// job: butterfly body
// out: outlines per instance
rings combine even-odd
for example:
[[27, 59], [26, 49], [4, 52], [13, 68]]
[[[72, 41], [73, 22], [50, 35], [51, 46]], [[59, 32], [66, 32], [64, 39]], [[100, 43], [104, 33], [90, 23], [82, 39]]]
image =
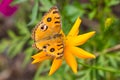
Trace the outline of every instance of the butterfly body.
[[32, 32], [32, 39], [33, 39], [35, 43], [32, 45], [39, 50], [42, 50], [48, 53], [45, 55], [49, 56], [54, 57], [59, 59], [60, 58], [63, 56], [63, 51], [64, 47], [63, 42], [63, 37], [61, 33], [60, 34], [61, 28], [61, 24], [60, 15], [58, 10], [57, 7], [53, 7], [48, 11], [49, 12], [45, 14], [42, 19], [35, 27]]

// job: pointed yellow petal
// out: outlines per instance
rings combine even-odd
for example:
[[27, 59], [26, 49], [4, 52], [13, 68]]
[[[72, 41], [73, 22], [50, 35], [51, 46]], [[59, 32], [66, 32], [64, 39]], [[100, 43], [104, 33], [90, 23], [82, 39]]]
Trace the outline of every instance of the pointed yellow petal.
[[52, 63], [51, 69], [50, 70], [49, 75], [51, 75], [60, 67], [62, 63], [62, 59], [57, 59], [55, 58]]
[[39, 62], [41, 62], [47, 59], [51, 59], [50, 58], [49, 56], [46, 56], [46, 52], [42, 52], [44, 51], [37, 53], [37, 54], [32, 56], [32, 57], [34, 60], [33, 59], [32, 64]]
[[33, 64], [38, 63], [36, 62], [41, 62], [45, 60], [49, 59], [51, 58], [47, 56], [43, 56], [45, 57], [42, 57], [38, 59], [38, 58], [33, 60], [32, 63]]
[[40, 51], [42, 52], [39, 52], [32, 56], [33, 59], [45, 56], [46, 52]]
[[84, 33], [86, 34], [79, 35], [75, 37], [74, 36], [73, 42], [75, 43], [71, 43], [76, 46], [84, 44], [87, 40], [95, 34], [95, 31], [91, 31], [93, 32]]
[[40, 62], [39, 59], [36, 59], [32, 61], [32, 65], [33, 64]]
[[71, 47], [70, 50], [71, 54], [72, 53], [79, 58], [94, 58], [96, 57], [92, 54], [80, 48], [76, 47]]
[[69, 33], [68, 36], [77, 36], [77, 35], [79, 32], [79, 28], [81, 21], [82, 20], [78, 17], [72, 28]]
[[66, 49], [64, 52], [64, 57], [68, 65], [70, 66], [74, 73], [77, 73], [77, 63], [73, 55], [71, 54], [73, 53], [68, 52], [70, 51]]

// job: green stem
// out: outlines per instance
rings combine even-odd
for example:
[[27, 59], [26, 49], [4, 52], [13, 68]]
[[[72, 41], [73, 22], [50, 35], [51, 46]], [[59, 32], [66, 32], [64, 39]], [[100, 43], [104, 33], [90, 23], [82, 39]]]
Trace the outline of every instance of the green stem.
[[95, 69], [107, 71], [109, 72], [120, 73], [120, 70], [117, 70], [110, 67], [106, 67], [96, 66], [92, 66], [84, 64], [79, 62], [79, 64], [83, 65], [83, 66]]

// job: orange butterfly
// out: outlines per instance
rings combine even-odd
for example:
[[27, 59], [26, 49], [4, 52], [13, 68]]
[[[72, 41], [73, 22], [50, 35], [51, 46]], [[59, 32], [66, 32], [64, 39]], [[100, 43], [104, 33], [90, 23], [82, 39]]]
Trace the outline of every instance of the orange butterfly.
[[46, 56], [48, 56], [56, 58], [62, 58], [63, 54], [63, 47], [64, 49], [63, 40], [63, 35], [60, 33], [61, 29], [61, 18], [57, 7], [55, 6], [51, 8], [48, 12], [48, 13], [45, 14], [42, 19], [35, 27], [32, 32], [32, 38], [34, 41], [34, 42], [33, 46], [39, 50], [42, 50], [46, 52], [47, 53]]

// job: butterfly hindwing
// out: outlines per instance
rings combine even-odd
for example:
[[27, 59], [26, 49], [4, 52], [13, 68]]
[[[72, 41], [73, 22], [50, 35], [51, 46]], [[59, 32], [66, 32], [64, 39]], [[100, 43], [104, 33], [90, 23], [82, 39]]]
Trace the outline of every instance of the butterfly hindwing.
[[[55, 35], [50, 39], [41, 40], [37, 42], [36, 41], [34, 45], [38, 50], [42, 50], [48, 53], [48, 55], [51, 55], [49, 56], [55, 57], [56, 55], [56, 58], [61, 58], [62, 55], [63, 57], [63, 50], [64, 44], [63, 46], [63, 41], [62, 37], [64, 37], [60, 34], [56, 35], [58, 36]], [[57, 37], [54, 37], [55, 36]]]

